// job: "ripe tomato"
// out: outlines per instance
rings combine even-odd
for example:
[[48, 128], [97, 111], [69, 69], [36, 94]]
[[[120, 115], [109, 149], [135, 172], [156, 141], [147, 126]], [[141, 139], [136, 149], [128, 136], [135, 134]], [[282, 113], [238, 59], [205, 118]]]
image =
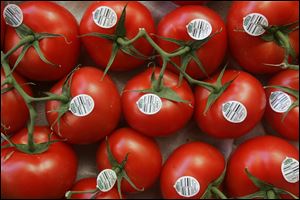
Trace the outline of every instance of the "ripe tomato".
[[283, 161], [288, 157], [299, 161], [299, 151], [292, 145], [280, 138], [272, 136], [259, 136], [249, 140], [238, 146], [231, 156], [228, 163], [226, 178], [226, 185], [228, 194], [232, 197], [238, 197], [250, 194], [259, 190], [250, 180], [245, 173], [245, 168], [247, 168], [250, 173], [261, 180], [273, 185], [279, 188], [284, 189], [298, 196], [299, 194], [299, 175], [297, 183], [289, 183], [284, 177], [282, 170]]
[[[136, 187], [141, 188], [147, 189], [151, 187], [155, 182], [159, 176], [162, 164], [162, 158], [160, 150], [157, 144], [154, 139], [150, 138], [139, 133], [129, 128], [122, 128], [115, 131], [109, 136], [108, 141], [112, 154], [116, 158], [117, 162], [121, 163], [124, 159], [128, 152], [128, 158], [124, 168], [128, 176], [135, 185]], [[109, 168], [110, 170], [112, 167], [108, 159], [105, 140], [100, 145], [98, 149], [96, 158], [99, 171]], [[132, 193], [137, 191], [125, 180], [122, 180], [121, 187], [121, 191], [125, 193]]]
[[[13, 147], [4, 149], [1, 150], [1, 198], [22, 198], [31, 199], [54, 198], [62, 198], [67, 190], [70, 188], [75, 180], [77, 171], [77, 160], [76, 155], [72, 148], [63, 142], [57, 142], [50, 145], [49, 149], [43, 153], [37, 154], [27, 154], [19, 151]], [[40, 143], [47, 142], [50, 131], [47, 127], [35, 127], [34, 134], [34, 139], [36, 143]], [[27, 144], [27, 129], [24, 129], [11, 137], [12, 141], [17, 144]], [[50, 139], [59, 139], [54, 136]]]
[[[219, 31], [222, 31], [213, 36], [210, 40], [197, 50], [195, 51], [196, 55], [201, 62], [203, 67], [207, 73], [209, 75], [216, 71], [223, 59], [225, 55], [227, 46], [227, 38], [226, 27], [221, 17], [214, 11], [207, 7], [203, 6], [198, 6], [192, 5], [190, 6], [186, 6], [180, 7], [169, 13], [159, 22], [157, 31], [157, 35], [178, 40], [181, 40], [186, 42], [191, 41], [196, 41], [190, 37], [187, 30], [187, 26], [192, 20], [197, 19], [202, 19], [207, 21], [211, 25], [212, 31], [210, 35], [214, 34]], [[190, 76], [197, 79], [206, 77], [205, 75], [194, 60], [191, 60], [188, 65], [186, 71]], [[167, 52], [171, 52], [180, 47], [177, 44], [167, 41], [158, 38], [158, 45]], [[181, 58], [177, 56], [172, 59], [177, 65], [181, 66]], [[169, 69], [178, 72], [172, 65], [168, 65]]]
[[[122, 107], [125, 119], [130, 126], [136, 130], [144, 134], [151, 136], [165, 136], [174, 133], [185, 126], [192, 116], [193, 111], [194, 99], [193, 93], [188, 84], [184, 79], [179, 87], [178, 84], [178, 76], [166, 70], [163, 79], [164, 85], [172, 89], [179, 95], [181, 99], [188, 101], [190, 103], [182, 103], [174, 102], [168, 99], [160, 98], [162, 103], [161, 108], [157, 113], [151, 114], [144, 114], [139, 108], [137, 103], [140, 99], [145, 93], [133, 91], [135, 90], [139, 90], [151, 88], [151, 75], [153, 71], [152, 69], [148, 69], [130, 80], [126, 84], [121, 97]], [[156, 68], [155, 71], [155, 76], [158, 77], [160, 69]]]
[[[70, 103], [70, 108], [72, 112], [68, 111], [61, 117], [60, 127], [58, 127], [56, 123], [54, 127], [55, 132], [63, 138], [66, 138], [68, 142], [75, 144], [86, 144], [95, 142], [103, 138], [116, 128], [120, 118], [121, 107], [120, 102], [120, 96], [114, 83], [107, 74], [102, 81], [103, 71], [93, 67], [83, 67], [76, 71], [75, 71], [72, 77], [70, 89], [71, 97], [75, 101]], [[57, 110], [61, 107], [61, 103], [57, 101], [50, 101], [46, 103], [46, 108], [47, 118], [50, 125], [54, 123], [58, 116]], [[61, 94], [64, 79], [63, 79], [55, 85], [51, 90], [52, 93]], [[81, 96], [83, 95], [89, 95], [89, 100]], [[77, 95], [81, 95], [79, 99]]]
[[[280, 68], [272, 66], [267, 66], [264, 64], [277, 64], [282, 63], [284, 56], [284, 49], [274, 42], [266, 42], [258, 36], [252, 36], [245, 32], [242, 32], [243, 28], [243, 20], [249, 13], [258, 13], [263, 15], [267, 18], [269, 25], [285, 25], [299, 20], [299, 2], [297, 1], [246, 1], [237, 1], [233, 2], [228, 14], [227, 20], [228, 24], [227, 23], [230, 51], [241, 67], [252, 73], [259, 74], [272, 73], [280, 70]], [[299, 29], [289, 34], [290, 44], [295, 51], [297, 56], [299, 55]], [[278, 13], [282, 13], [282, 15], [278, 15]]]
[[[29, 111], [25, 102], [21, 95], [14, 89], [11, 90], [2, 94], [1, 95], [1, 132], [8, 134], [18, 131], [24, 127], [29, 118]], [[29, 86], [25, 84], [26, 82], [22, 77], [15, 73], [13, 75], [16, 81], [20, 84], [23, 89], [28, 95], [32, 95], [32, 92]], [[1, 83], [6, 80], [5, 75], [5, 74], [2, 68], [1, 69]], [[8, 88], [11, 86], [5, 85], [0, 88], [3, 89]]]
[[[155, 26], [153, 18], [149, 10], [142, 4], [138, 2], [130, 1], [132, 2], [112, 1], [99, 1], [91, 4], [85, 12], [82, 19], [80, 23], [80, 33], [81, 35], [94, 32], [105, 34], [113, 35], [116, 29], [116, 25], [107, 28], [103, 28], [97, 25], [94, 21], [93, 16], [93, 12], [98, 8], [102, 6], [108, 7], [114, 11], [117, 15], [118, 21], [121, 15], [123, 8], [127, 3], [126, 12], [125, 25], [126, 33], [126, 37], [129, 39], [133, 38], [138, 32], [140, 28], [145, 28], [149, 34], [155, 32]], [[111, 56], [113, 41], [110, 40], [92, 36], [86, 36], [81, 38], [83, 43], [89, 54], [93, 60], [99, 67], [104, 68], [106, 67]], [[110, 68], [111, 70], [118, 71], [122, 71], [132, 69], [141, 66], [144, 62], [144, 60], [138, 59], [127, 54], [119, 50], [113, 63]], [[135, 42], [133, 46], [141, 53], [145, 55], [150, 56], [153, 48], [151, 46], [144, 38], [142, 38]]]
[[[33, 47], [30, 47], [16, 69], [18, 73], [31, 80], [40, 81], [50, 81], [57, 80], [65, 76], [76, 65], [80, 50], [80, 45], [78, 37], [78, 26], [76, 20], [70, 12], [66, 9], [53, 2], [25, 2], [19, 5], [23, 13], [23, 23], [35, 32], [38, 33], [42, 33], [63, 34], [66, 38], [61, 37], [49, 38], [45, 38], [39, 41], [41, 50], [46, 58], [51, 62], [61, 66], [55, 66], [48, 64], [41, 60], [36, 51]], [[5, 35], [5, 51], [7, 51], [16, 45], [21, 40], [13, 27], [8, 26]], [[21, 52], [22, 48], [19, 48], [15, 53], [10, 56], [10, 64], [13, 66]]]
[[[206, 190], [208, 185], [215, 180], [220, 177], [225, 167], [225, 160], [222, 154], [214, 147], [208, 144], [200, 142], [194, 142], [185, 144], [176, 149], [169, 157], [165, 163], [162, 170], [160, 182], [160, 186], [163, 197], [169, 199], [189, 197], [195, 199], [199, 199], [203, 195]], [[194, 178], [198, 183], [193, 185], [191, 184], [180, 185], [180, 178], [183, 178], [185, 176], [189, 176]], [[194, 192], [190, 193], [189, 195], [182, 193], [184, 190], [184, 186], [190, 189], [195, 188]], [[196, 186], [200, 187], [197, 191]]]
[[[97, 189], [96, 188], [97, 181], [96, 178], [84, 178], [75, 183], [71, 190], [74, 191], [85, 191]], [[95, 197], [95, 199], [120, 199], [119, 196], [118, 192], [116, 188], [113, 188], [107, 192], [98, 192]], [[73, 199], [91, 199], [93, 195], [92, 193], [83, 193], [81, 194], [74, 194], [70, 197]]]
[[[264, 90], [261, 84], [256, 78], [245, 72], [236, 70], [226, 70], [222, 79], [222, 84], [223, 84], [236, 78], [220, 97], [215, 102], [205, 114], [204, 112], [208, 97], [210, 93], [208, 90], [202, 87], [196, 87], [195, 94], [195, 120], [203, 132], [218, 138], [236, 138], [250, 131], [261, 119], [264, 113], [266, 102]], [[212, 83], [216, 82], [218, 76], [214, 76], [206, 82]]]
[[[272, 109], [270, 105], [270, 96], [273, 92], [277, 91], [281, 91], [280, 89], [268, 88], [266, 91], [266, 96], [268, 101], [265, 114], [265, 118], [269, 125], [277, 132], [283, 136], [289, 139], [294, 140], [299, 140], [299, 105], [291, 110], [282, 121], [283, 115], [284, 117], [285, 112], [279, 113]], [[292, 89], [299, 90], [299, 71], [291, 70], [288, 70], [281, 72], [276, 75], [269, 81], [268, 85], [284, 86]], [[289, 102], [292, 103], [297, 99], [293, 96], [286, 93], [289, 96], [285, 98], [292, 101]]]

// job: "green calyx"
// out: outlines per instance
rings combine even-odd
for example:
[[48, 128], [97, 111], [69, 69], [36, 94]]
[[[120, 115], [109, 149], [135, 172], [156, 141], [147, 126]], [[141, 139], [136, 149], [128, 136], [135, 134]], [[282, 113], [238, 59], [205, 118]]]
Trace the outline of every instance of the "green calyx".
[[283, 86], [278, 86], [272, 85], [270, 86], [266, 86], [263, 88], [273, 88], [278, 89], [289, 94], [290, 95], [294, 96], [296, 99], [290, 106], [287, 111], [286, 111], [282, 117], [282, 120], [281, 121], [282, 123], [290, 111], [294, 108], [299, 106], [299, 90], [294, 89]]
[[265, 27], [263, 28], [267, 31], [262, 35], [261, 34], [260, 38], [268, 42], [274, 42], [279, 46], [283, 48], [285, 52], [284, 59], [281, 63], [277, 64], [265, 63], [265, 65], [270, 66], [279, 67], [283, 69], [290, 69], [299, 70], [299, 65], [289, 63], [289, 57], [293, 58], [292, 59], [292, 63], [296, 63], [297, 59], [297, 56], [295, 51], [292, 47], [290, 43], [289, 36], [290, 33], [299, 29], [299, 20], [295, 21], [295, 22], [280, 26], [276, 26], [272, 25], [272, 26]]
[[270, 199], [281, 199], [280, 195], [286, 194], [287, 195], [288, 195], [294, 199], [298, 199], [300, 198], [290, 192], [287, 191], [283, 189], [278, 188], [271, 184], [265, 182], [259, 179], [250, 173], [247, 168], [245, 168], [245, 172], [247, 175], [247, 176], [256, 187], [259, 188], [259, 191], [252, 194], [246, 195], [247, 196], [238, 197], [238, 199], [251, 199], [255, 198]]
[[95, 199], [96, 195], [101, 191], [97, 188], [93, 190], [77, 191], [67, 191], [65, 194], [65, 198], [67, 199], [71, 199], [73, 194], [78, 194], [91, 193], [92, 195], [90, 199]]

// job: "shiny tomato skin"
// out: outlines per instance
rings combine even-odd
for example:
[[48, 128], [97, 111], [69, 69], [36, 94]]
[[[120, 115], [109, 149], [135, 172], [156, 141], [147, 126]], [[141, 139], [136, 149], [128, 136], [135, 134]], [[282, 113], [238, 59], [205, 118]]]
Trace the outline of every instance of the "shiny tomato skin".
[[[23, 153], [13, 148], [1, 149], [1, 198], [24, 198], [28, 199], [57, 198], [62, 198], [67, 190], [70, 189], [76, 177], [77, 169], [77, 158], [73, 148], [62, 142], [57, 142], [50, 145], [49, 149], [45, 152], [40, 154], [34, 154], [32, 155]], [[49, 128], [45, 127], [35, 127], [34, 134], [34, 138], [35, 142], [40, 143], [48, 141], [48, 136], [51, 132]], [[14, 143], [21, 144], [27, 144], [27, 129], [24, 129], [10, 138]], [[52, 136], [50, 140], [59, 139], [56, 136]]]
[[183, 145], [177, 148], [169, 157], [165, 163], [162, 170], [160, 181], [160, 186], [163, 197], [167, 199], [173, 199], [184, 198], [183, 196], [179, 195], [174, 187], [176, 180], [183, 176], [192, 176], [199, 182], [200, 186], [200, 191], [190, 198], [199, 199], [203, 195], [209, 184], [220, 177], [225, 167], [225, 160], [222, 154], [214, 147], [208, 144], [201, 142], [192, 142]]
[[[20, 130], [21, 129], [25, 127], [26, 123], [29, 118], [29, 111], [25, 102], [21, 95], [18, 93], [16, 89], [13, 89], [1, 95], [1, 133], [2, 132], [6, 134], [10, 134]], [[25, 84], [26, 80], [22, 77], [16, 73], [13, 73], [13, 76], [17, 82], [21, 85], [22, 89], [29, 95], [33, 95], [32, 94], [31, 88], [27, 85]], [[5, 74], [2, 67], [1, 70], [1, 84], [6, 78], [5, 79]], [[9, 87], [8, 85], [4, 85], [1, 89], [3, 89]], [[5, 125], [3, 129], [2, 125]]]
[[[243, 30], [243, 18], [250, 13], [260, 13], [266, 17], [270, 25], [285, 25], [299, 20], [299, 1], [234, 1], [228, 13], [227, 20], [227, 25], [229, 44], [231, 53], [241, 67], [250, 72], [256, 74], [264, 74], [277, 72], [281, 69], [273, 66], [267, 66], [263, 64], [277, 64], [282, 63], [284, 56], [284, 49], [276, 44], [275, 42], [267, 42], [256, 36], [252, 36], [244, 32], [238, 30]], [[297, 56], [299, 55], [299, 31], [298, 29], [289, 34], [290, 43], [295, 51]], [[282, 15], [278, 15], [278, 13], [282, 13]]]
[[[164, 16], [158, 25], [157, 31], [157, 35], [178, 40], [187, 41], [195, 40], [188, 35], [186, 26], [193, 20], [197, 18], [207, 20], [211, 24], [212, 28], [212, 34], [221, 31], [221, 32], [215, 35], [205, 44], [195, 52], [201, 62], [208, 75], [209, 75], [216, 71], [222, 62], [226, 52], [227, 44], [227, 37], [226, 28], [225, 24], [220, 16], [216, 12], [205, 6], [190, 5], [177, 8], [173, 11]], [[190, 61], [186, 70], [187, 73], [194, 78], [198, 79], [202, 79], [206, 77], [205, 75], [199, 67], [194, 61]], [[157, 39], [159, 45], [164, 51], [171, 52], [175, 50], [180, 47], [178, 45], [171, 42], [165, 41], [161, 39]], [[177, 65], [181, 66], [181, 59], [177, 56], [172, 59]], [[168, 64], [168, 68], [173, 71], [177, 71], [172, 64]]]
[[[178, 86], [178, 76], [168, 71], [165, 71], [163, 82], [165, 86], [170, 88], [174, 90], [183, 100], [189, 101], [189, 103], [180, 103], [161, 98], [162, 102], [162, 106], [161, 110], [157, 113], [152, 115], [147, 115], [141, 112], [135, 103], [146, 93], [131, 91], [136, 90], [147, 89], [151, 88], [151, 75], [153, 71], [152, 69], [148, 69], [130, 80], [126, 84], [121, 97], [122, 108], [124, 116], [127, 122], [131, 127], [140, 132], [149, 136], [166, 136], [174, 133], [184, 127], [185, 124], [189, 121], [192, 116], [193, 112], [194, 98], [192, 91], [187, 82], [184, 79], [181, 85], [182, 86]], [[156, 78], [158, 77], [160, 69], [156, 68], [155, 73]]]
[[[270, 105], [269, 100], [271, 93], [276, 91], [280, 91], [280, 89], [266, 88], [266, 96], [268, 101], [267, 104], [265, 114], [265, 118], [269, 125], [277, 132], [284, 137], [291, 140], [299, 140], [299, 106], [292, 109], [288, 114], [282, 122], [283, 113], [278, 113], [273, 110]], [[287, 70], [279, 73], [272, 77], [268, 84], [270, 86], [274, 85], [287, 87], [293, 89], [299, 90], [299, 71], [291, 70]], [[289, 95], [289, 96], [293, 103], [296, 100], [295, 96]]]
[[[55, 3], [42, 1], [44, 2], [25, 2], [19, 5], [23, 13], [24, 18], [23, 23], [37, 33], [44, 33], [61, 34], [66, 37], [44, 38], [39, 43], [41, 50], [46, 58], [51, 62], [60, 66], [55, 66], [48, 64], [41, 60], [36, 51], [33, 47], [30, 47], [16, 69], [18, 73], [31, 80], [38, 81], [53, 81], [62, 78], [76, 66], [80, 51], [80, 42], [78, 38], [78, 25], [73, 15], [65, 8]], [[5, 51], [7, 51], [16, 45], [21, 40], [13, 27], [8, 26], [5, 35]], [[13, 66], [21, 52], [22, 48], [13, 53], [10, 58], [10, 64]]]
[[226, 187], [229, 197], [238, 197], [250, 194], [259, 190], [256, 187], [248, 178], [244, 170], [247, 168], [250, 173], [260, 179], [277, 187], [291, 192], [295, 195], [299, 196], [299, 182], [295, 183], [288, 183], [284, 178], [281, 172], [281, 162], [287, 157], [293, 158], [299, 161], [299, 152], [297, 148], [280, 138], [273, 136], [260, 136], [250, 139], [238, 146], [236, 150], [232, 154], [228, 162], [226, 177], [225, 181]]
[[[223, 84], [237, 77], [220, 97], [215, 102], [205, 114], [204, 113], [208, 97], [210, 93], [207, 89], [197, 86], [195, 90], [195, 119], [199, 127], [203, 132], [208, 134], [217, 138], [236, 138], [245, 134], [253, 128], [259, 123], [264, 113], [266, 105], [266, 99], [263, 87], [257, 79], [251, 75], [243, 71], [235, 70], [226, 70], [222, 79], [222, 84]], [[229, 121], [223, 116], [222, 109], [222, 105], [229, 101], [238, 101], [244, 105], [247, 111], [246, 119], [239, 123], [233, 123]], [[218, 75], [216, 75], [208, 80], [209, 83], [214, 83], [217, 79]]]
[[[75, 116], [73, 113], [69, 111], [61, 118], [60, 129], [58, 129], [57, 123], [54, 127], [55, 133], [59, 134], [62, 138], [66, 138], [69, 143], [78, 144], [84, 144], [93, 143], [103, 138], [116, 128], [119, 122], [121, 111], [120, 96], [115, 84], [107, 74], [102, 81], [103, 72], [97, 68], [85, 66], [74, 72], [71, 83], [71, 99], [78, 95], [83, 94], [89, 95], [94, 100], [94, 107], [91, 113], [85, 116]], [[61, 103], [57, 101], [48, 101], [46, 104], [46, 112], [49, 125], [52, 125], [58, 116], [58, 112], [48, 112], [59, 109]], [[57, 94], [61, 94], [62, 86], [65, 79], [63, 79], [52, 87], [51, 92]]]
[[[92, 190], [96, 189], [96, 185], [97, 181], [96, 178], [85, 178], [81, 179], [77, 182], [74, 185], [71, 190], [72, 191], [85, 191]], [[120, 199], [118, 192], [116, 188], [113, 188], [107, 192], [103, 192], [99, 191], [95, 197], [95, 199]], [[90, 198], [94, 195], [91, 193], [85, 193], [81, 194], [74, 194], [70, 197], [73, 199], [92, 199]]]
[[[80, 23], [80, 33], [81, 35], [94, 32], [105, 34], [113, 35], [116, 29], [116, 25], [110, 28], [103, 28], [97, 25], [93, 20], [93, 14], [94, 10], [101, 6], [106, 6], [112, 9], [117, 13], [118, 21], [120, 17], [123, 9], [127, 3], [126, 12], [125, 25], [126, 33], [126, 37], [129, 39], [133, 38], [138, 33], [140, 28], [144, 28], [148, 34], [155, 33], [155, 27], [154, 20], [150, 12], [144, 5], [139, 2], [131, 1], [127, 2], [123, 1], [99, 1], [91, 4], [86, 10]], [[113, 42], [109, 40], [91, 36], [86, 36], [81, 38], [82, 42], [91, 58], [97, 65], [103, 69], [107, 66], [109, 60], [111, 55]], [[139, 67], [146, 61], [133, 57], [119, 50], [113, 63], [110, 68], [110, 70], [115, 71], [124, 71]], [[135, 42], [133, 46], [140, 52], [145, 55], [150, 56], [152, 53], [153, 48], [144, 38], [140, 38], [139, 40]]]
[[[161, 169], [162, 163], [162, 156], [158, 145], [154, 139], [148, 137], [143, 135], [136, 131], [130, 128], [120, 128], [112, 133], [108, 138], [108, 141], [113, 155], [120, 164], [123, 160], [128, 152], [128, 159], [124, 169], [131, 180], [139, 189], [144, 188], [145, 190], [151, 187], [159, 177]], [[111, 165], [109, 162], [106, 149], [105, 141], [102, 141], [98, 149], [96, 159], [97, 164], [99, 171], [101, 171], [108, 168], [111, 169]], [[137, 191], [125, 180], [123, 180], [121, 184], [121, 190], [123, 194], [130, 193], [134, 193]]]

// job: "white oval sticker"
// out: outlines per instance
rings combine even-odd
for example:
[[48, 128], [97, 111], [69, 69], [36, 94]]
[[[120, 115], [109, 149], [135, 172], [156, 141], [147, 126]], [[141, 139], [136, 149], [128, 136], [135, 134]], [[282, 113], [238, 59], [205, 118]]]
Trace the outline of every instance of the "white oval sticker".
[[228, 101], [222, 105], [222, 113], [225, 119], [230, 122], [235, 123], [240, 123], [244, 121], [247, 115], [247, 110], [245, 106], [240, 102], [236, 101]]
[[104, 169], [98, 174], [97, 179], [97, 187], [100, 191], [105, 192], [106, 192], [112, 189], [114, 185], [115, 184], [117, 179], [117, 175], [116, 175], [115, 171], [114, 171], [110, 169]]
[[270, 94], [269, 100], [269, 104], [273, 111], [277, 112], [278, 113], [283, 113], [287, 111], [292, 104], [292, 101], [289, 95], [281, 91], [275, 91]]
[[105, 28], [110, 28], [114, 26], [117, 22], [117, 15], [115, 11], [109, 7], [105, 6], [101, 6], [99, 7], [93, 11], [93, 17], [94, 23], [100, 27]]
[[257, 36], [262, 35], [265, 31], [265, 30], [263, 26], [268, 26], [268, 21], [266, 17], [261, 14], [257, 13], [251, 13], [244, 17], [243, 20], [243, 27], [246, 33], [247, 33], [252, 36]]
[[69, 107], [69, 110], [76, 116], [83, 117], [81, 116], [85, 116], [91, 113], [94, 107], [94, 101], [91, 96], [85, 94], [81, 94], [76, 96], [71, 100]]
[[5, 20], [6, 24], [7, 24], [13, 27], [17, 27], [21, 25], [23, 21], [23, 13], [20, 7], [14, 4], [9, 4], [4, 8], [3, 12], [3, 16]]
[[190, 176], [183, 176], [179, 178], [175, 181], [174, 187], [176, 191], [180, 196], [187, 197], [192, 197], [196, 195], [200, 190], [200, 183], [194, 177]]
[[299, 161], [293, 158], [286, 157], [282, 162], [281, 167], [281, 171], [283, 176], [287, 182], [291, 183], [295, 183], [299, 181]]
[[143, 113], [147, 115], [152, 115], [157, 113], [161, 110], [162, 106], [162, 101], [159, 96], [158, 96], [154, 94], [146, 94], [139, 98], [139, 99], [136, 103], [139, 110]]
[[207, 21], [203, 19], [195, 19], [190, 22], [189, 23], [186, 27], [187, 28], [187, 32], [191, 38], [195, 39], [196, 40], [202, 40], [206, 38], [210, 35], [212, 31], [212, 27], [210, 23]]

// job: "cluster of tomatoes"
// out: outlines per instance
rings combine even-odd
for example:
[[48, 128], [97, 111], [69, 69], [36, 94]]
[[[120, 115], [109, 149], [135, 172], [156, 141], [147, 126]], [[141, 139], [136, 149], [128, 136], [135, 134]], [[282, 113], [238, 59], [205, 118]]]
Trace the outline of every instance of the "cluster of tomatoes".
[[[216, 11], [202, 5], [181, 5], [188, 4], [203, 4], [207, 2], [177, 2], [180, 6], [164, 16], [156, 26], [150, 11], [140, 2], [101, 1], [91, 3], [82, 17], [79, 26], [73, 14], [54, 2], [25, 2], [13, 7], [1, 5], [1, 135], [6, 140], [1, 144], [1, 198], [63, 198], [65, 194], [69, 198], [124, 198], [128, 194], [150, 189], [159, 178], [162, 198], [223, 198], [230, 197], [287, 198], [299, 196], [299, 150], [289, 142], [299, 140], [299, 73], [298, 69], [299, 41], [299, 2], [267, 2], [245, 1], [232, 3], [225, 23]], [[239, 145], [226, 161], [224, 156], [215, 146], [199, 141], [189, 142], [180, 146], [163, 162], [162, 153], [154, 138], [167, 137], [180, 131], [191, 120], [195, 120], [200, 130], [218, 140], [229, 138], [235, 139], [245, 135], [263, 120], [280, 136], [267, 135], [252, 138]], [[70, 145], [92, 144], [100, 141], [95, 163], [100, 172], [98, 177], [82, 179], [75, 183], [78, 166], [77, 156]], [[155, 68], [149, 68], [130, 79], [120, 94], [108, 71], [120, 73], [145, 66], [148, 62], [155, 63]], [[45, 101], [45, 113], [49, 126], [33, 126], [37, 114], [30, 105], [40, 101]], [[36, 95], [28, 81], [37, 83], [46, 82], [53, 86], [45, 95]], [[82, 46], [96, 66], [77, 66]], [[231, 66], [221, 69], [228, 56], [228, 51], [241, 68], [237, 70]], [[125, 119], [127, 127], [119, 127], [121, 118]], [[264, 87], [258, 77], [268, 80]]]

